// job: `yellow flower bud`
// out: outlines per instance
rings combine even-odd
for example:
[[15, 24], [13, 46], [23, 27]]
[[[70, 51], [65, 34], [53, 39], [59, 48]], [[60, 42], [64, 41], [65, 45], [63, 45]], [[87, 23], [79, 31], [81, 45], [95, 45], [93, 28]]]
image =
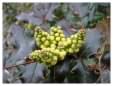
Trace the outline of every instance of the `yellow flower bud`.
[[69, 38], [67, 38], [67, 43], [70, 44], [71, 44], [71, 39]]
[[49, 41], [46, 40], [44, 43], [45, 46], [48, 46], [49, 45]]
[[66, 41], [66, 39], [65, 38], [61, 38], [61, 41]]
[[76, 54], [77, 53], [79, 52], [79, 48], [77, 48], [74, 50]]
[[64, 37], [64, 36], [63, 32], [61, 35], [60, 33], [60, 37]]
[[42, 37], [41, 40], [43, 42], [47, 39], [44, 37]]
[[58, 37], [59, 35], [59, 33], [55, 33], [55, 36]]
[[76, 44], [77, 42], [76, 38], [75, 40], [74, 38], [72, 41], [73, 44]]
[[52, 48], [56, 48], [56, 45], [55, 44], [51, 44], [50, 48], [51, 47]]
[[59, 54], [59, 59], [62, 60], [63, 60], [66, 54], [66, 52], [65, 51], [61, 51]]
[[69, 48], [68, 51], [69, 53], [73, 53], [73, 49], [71, 48]]
[[60, 37], [56, 37], [56, 41], [60, 41]]
[[54, 36], [50, 36], [50, 38], [49, 36], [50, 40], [54, 41], [52, 40], [54, 40]]

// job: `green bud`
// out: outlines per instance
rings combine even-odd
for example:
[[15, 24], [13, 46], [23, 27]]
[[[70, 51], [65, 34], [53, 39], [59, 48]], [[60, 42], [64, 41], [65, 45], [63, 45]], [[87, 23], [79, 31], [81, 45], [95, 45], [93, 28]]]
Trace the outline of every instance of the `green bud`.
[[71, 35], [71, 38], [74, 38], [74, 35]]
[[51, 35], [53, 36], [54, 34], [55, 33], [51, 31], [50, 34]]
[[32, 25], [33, 26], [30, 22], [27, 26], [27, 29], [30, 29], [28, 30], [32, 29]]
[[69, 48], [68, 51], [69, 53], [73, 53], [73, 49], [71, 48]]
[[51, 27], [51, 29], [53, 32], [57, 32], [58, 29], [55, 27]]
[[60, 37], [64, 37], [64, 36], [63, 32], [61, 35], [60, 33]]
[[71, 44], [71, 39], [69, 38], [67, 38], [67, 43], [70, 44]]
[[78, 36], [78, 34], [75, 34], [74, 37], [75, 40]]
[[58, 44], [58, 46], [63, 46], [63, 42], [61, 40]]
[[83, 40], [78, 40], [78, 44], [83, 44]]
[[57, 49], [53, 51], [56, 53], [54, 54], [59, 54], [60, 51]]
[[66, 52], [65, 51], [61, 51], [59, 54], [59, 58], [60, 60], [64, 60], [64, 58], [66, 54]]
[[71, 48], [75, 48], [75, 44], [73, 44], [72, 43]]
[[46, 32], [42, 32], [43, 35], [46, 36], [49, 34]]
[[55, 33], [55, 36], [58, 37], [59, 35], [59, 33]]
[[42, 49], [46, 47], [43, 45], [40, 46]]
[[54, 40], [54, 36], [50, 36], [50, 40], [54, 41], [52, 40]]
[[38, 38], [41, 38], [43, 36], [39, 35], [38, 34]]
[[56, 61], [57, 63], [58, 57], [57, 56], [53, 56], [53, 61]]
[[49, 41], [46, 40], [44, 43], [45, 46], [48, 46], [49, 45]]
[[83, 45], [80, 44], [75, 45], [79, 48]]
[[65, 42], [66, 41], [65, 38], [60, 38], [62, 39], [60, 40]]
[[52, 44], [56, 44], [57, 43], [54, 39], [54, 41], [52, 41]]
[[55, 65], [57, 63], [57, 59], [56, 61], [57, 57], [54, 56], [53, 58], [55, 59], [52, 61], [51, 60], [51, 65]]
[[77, 44], [77, 40], [75, 39], [73, 39], [72, 42], [73, 44]]
[[46, 60], [47, 63], [51, 63], [51, 58], [50, 58]]
[[56, 37], [56, 41], [60, 41], [60, 37]]
[[63, 43], [66, 48], [68, 46], [68, 42], [66, 41]]
[[47, 39], [44, 37], [42, 37], [41, 40], [43, 42]]
[[56, 48], [56, 45], [55, 44], [51, 44], [50, 48], [51, 47], [52, 48]]
[[76, 54], [77, 53], [79, 52], [79, 48], [77, 48], [74, 50]]

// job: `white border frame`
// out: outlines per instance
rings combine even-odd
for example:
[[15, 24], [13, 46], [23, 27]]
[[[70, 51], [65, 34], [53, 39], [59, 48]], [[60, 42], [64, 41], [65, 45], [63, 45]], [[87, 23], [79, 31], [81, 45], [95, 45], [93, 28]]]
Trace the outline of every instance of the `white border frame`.
[[[3, 25], [2, 19], [3, 21], [2, 16], [3, 16], [2, 13], [2, 3], [5, 2], [10, 2], [8, 3], [13, 2], [17, 2], [21, 3], [26, 2], [35, 2], [33, 3], [38, 2], [44, 3], [48, 2], [52, 2], [52, 3], [56, 2], [60, 3], [61, 2], [71, 2], [69, 3], [77, 2], [81, 2], [79, 3], [86, 2], [95, 2], [99, 3], [104, 2], [110, 2], [111, 4], [111, 10], [112, 8], [111, 12], [111, 29], [110, 27], [111, 31], [111, 75], [112, 77], [113, 75], [112, 71], [113, 72], [112, 66], [113, 64], [112, 65], [113, 60], [112, 55], [113, 57], [112, 53], [113, 55], [113, 49], [112, 51], [113, 45], [112, 47], [113, 42], [112, 37], [113, 37], [112, 33], [113, 34], [112, 30], [113, 28], [112, 21], [113, 17], [112, 19], [113, 14], [112, 13], [113, 13], [112, 9], [113, 11], [112, 6], [113, 8], [112, 4], [113, 6], [112, 0], [99, 0], [101, 1], [97, 0], [83, 0], [79, 1], [69, 0], [70, 1], [66, 0], [54, 0], [56, 1], [52, 0], [43, 0], [45, 1], [41, 0], [37, 1], [39, 0], [22, 0], [24, 1], [18, 0], [1, 0], [0, 3], [0, 44], [1, 42], [0, 47], [0, 72], [1, 70], [0, 77], [0, 86], [5, 85], [12, 85], [10, 86], [15, 85], [13, 86], [18, 85], [18, 86], [21, 85], [28, 85], [26, 86], [30, 85], [34, 86], [41, 85], [41, 86], [46, 85], [44, 84], [46, 83], [42, 84], [38, 83], [34, 84], [36, 83], [32, 84], [31, 83], [25, 84], [19, 84], [21, 83], [17, 84], [19, 83], [15, 84], [16, 83], [12, 84], [4, 84], [2, 78], [2, 70], [3, 72], [2, 67], [3, 63], [2, 65], [3, 61], [2, 63], [2, 55], [3, 57], [2, 52], [3, 54], [2, 47], [2, 41], [3, 37], [2, 39], [3, 34], [2, 31], [3, 33], [2, 29], [3, 29], [2, 23]], [[63, 85], [67, 86], [71, 85], [74, 86], [76, 85], [81, 86], [79, 85], [88, 86], [94, 86], [99, 85], [103, 86], [104, 85], [108, 86], [109, 85], [113, 86], [113, 81], [111, 76], [111, 82], [110, 84], [99, 83], [101, 84], [92, 83], [94, 84], [91, 83], [90, 85], [89, 83], [85, 84], [85, 83], [78, 84], [74, 83], [76, 84], [70, 84], [66, 83], [68, 84], [64, 83]], [[49, 86], [52, 85], [61, 85], [63, 84], [46, 84], [47, 85]]]

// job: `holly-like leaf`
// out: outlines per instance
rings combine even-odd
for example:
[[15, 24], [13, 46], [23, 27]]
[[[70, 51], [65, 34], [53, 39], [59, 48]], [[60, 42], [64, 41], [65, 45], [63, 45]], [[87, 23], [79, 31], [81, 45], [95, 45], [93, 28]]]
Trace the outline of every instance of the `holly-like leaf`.
[[[46, 79], [45, 76], [47, 74], [44, 74], [45, 72], [43, 72], [48, 70], [44, 67], [45, 66], [37, 63], [32, 63], [34, 64], [30, 64], [26, 66], [25, 67], [24, 72], [21, 77], [23, 77], [21, 78], [25, 81], [23, 82], [30, 83], [38, 83]], [[48, 72], [46, 72], [46, 73], [47, 73]]]
[[101, 46], [101, 42], [100, 42], [102, 35], [101, 37], [101, 32], [100, 32], [96, 29], [91, 29], [93, 30], [88, 30], [86, 36], [86, 45], [89, 49], [90, 47], [91, 52], [96, 53], [98, 48]]
[[16, 46], [16, 51], [11, 53], [10, 57], [7, 59], [6, 64], [7, 66], [13, 64], [14, 64], [18, 61], [24, 59], [24, 57], [28, 55], [30, 53], [31, 53], [35, 45], [35, 43], [33, 39], [32, 38], [28, 38], [28, 37], [29, 36], [25, 35], [23, 27], [22, 29], [19, 25], [14, 24], [15, 25], [12, 25], [8, 34], [11, 34], [11, 37], [8, 37], [6, 42], [8, 42], [8, 46]]
[[21, 13], [20, 15], [16, 16], [17, 20], [24, 21], [37, 25], [38, 25], [42, 24], [43, 20], [41, 18], [35, 17], [34, 17], [32, 12], [30, 13]]

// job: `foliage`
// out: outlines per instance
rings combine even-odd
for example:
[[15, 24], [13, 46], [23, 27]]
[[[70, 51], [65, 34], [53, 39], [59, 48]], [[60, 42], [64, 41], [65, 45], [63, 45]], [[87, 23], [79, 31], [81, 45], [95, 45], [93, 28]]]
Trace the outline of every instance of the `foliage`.
[[[3, 22], [4, 26], [3, 30], [5, 34], [4, 33], [3, 44], [3, 82], [6, 83], [109, 83], [110, 81], [110, 4], [108, 3], [3, 3], [3, 12], [4, 16], [3, 17], [4, 21]], [[47, 52], [51, 53], [53, 59], [54, 53], [57, 49], [60, 50], [59, 47], [60, 42], [62, 42], [61, 39], [65, 39], [65, 41], [63, 41], [62, 46], [66, 49], [62, 49], [67, 53], [62, 57], [66, 57], [62, 59], [64, 60], [58, 60], [58, 61], [54, 63], [54, 65], [48, 67], [44, 64], [39, 64], [44, 62], [45, 61], [38, 62], [33, 59], [31, 59], [35, 57], [32, 57], [33, 51], [37, 53], [36, 54], [40, 55], [39, 51], [42, 52], [45, 48], [46, 54], [45, 52], [43, 58], [48, 58]], [[74, 49], [71, 50], [72, 46], [79, 44], [78, 39], [78, 37], [80, 41], [82, 39], [78, 36], [81, 32], [80, 29], [84, 26], [86, 35], [85, 36], [85, 44], [80, 47], [79, 48], [79, 52], [75, 53], [71, 53], [69, 52], [73, 51], [77, 49]], [[69, 42], [74, 40], [78, 44], [70, 42], [68, 45], [68, 48], [64, 46], [67, 42]], [[54, 26], [56, 32], [50, 27]], [[59, 29], [57, 25], [62, 27]], [[55, 47], [53, 51], [51, 47]], [[48, 39], [49, 38], [52, 40], [48, 41]], [[46, 43], [49, 46], [45, 46]], [[47, 51], [49, 47], [50, 51]], [[38, 60], [37, 56], [35, 60]], [[35, 27], [39, 26], [38, 29]], [[75, 39], [76, 37], [77, 35], [77, 39]], [[7, 18], [8, 16], [9, 20]], [[58, 32], [61, 31], [61, 33]], [[46, 34], [45, 36], [43, 35]]]

